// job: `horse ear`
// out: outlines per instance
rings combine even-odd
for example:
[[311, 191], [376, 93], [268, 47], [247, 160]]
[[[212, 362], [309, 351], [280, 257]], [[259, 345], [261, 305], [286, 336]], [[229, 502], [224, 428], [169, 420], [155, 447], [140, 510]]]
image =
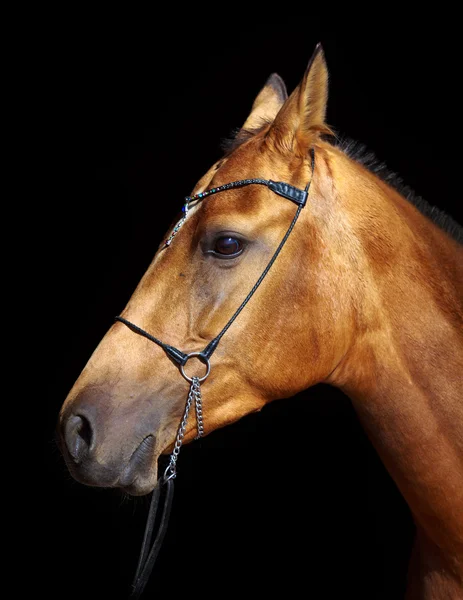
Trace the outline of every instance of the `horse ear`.
[[288, 95], [285, 84], [279, 75], [275, 73], [268, 78], [266, 83], [259, 93], [254, 101], [251, 111], [244, 124], [242, 129], [251, 130], [256, 129], [267, 123], [272, 122], [289, 96]]
[[267, 136], [282, 150], [289, 150], [305, 156], [315, 135], [322, 133], [333, 134], [325, 122], [326, 109], [328, 97], [328, 72], [322, 47], [318, 44], [310, 60], [302, 80], [285, 103], [277, 115]]

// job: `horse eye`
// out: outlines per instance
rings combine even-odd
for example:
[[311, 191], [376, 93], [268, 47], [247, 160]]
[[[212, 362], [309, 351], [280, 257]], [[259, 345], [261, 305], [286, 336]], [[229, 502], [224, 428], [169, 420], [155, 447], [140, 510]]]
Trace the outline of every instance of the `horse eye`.
[[225, 256], [229, 257], [233, 257], [241, 253], [243, 246], [242, 242], [239, 240], [230, 236], [224, 236], [226, 237], [221, 237], [216, 240], [214, 245], [213, 252], [217, 255]]

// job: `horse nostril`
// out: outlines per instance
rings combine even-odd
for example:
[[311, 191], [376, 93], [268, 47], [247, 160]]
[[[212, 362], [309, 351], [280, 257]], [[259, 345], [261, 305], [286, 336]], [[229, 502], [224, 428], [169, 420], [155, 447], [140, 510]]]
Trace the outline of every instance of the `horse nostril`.
[[78, 465], [88, 453], [92, 442], [92, 428], [88, 419], [81, 415], [72, 415], [69, 418], [65, 426], [65, 436], [66, 445], [71, 456]]

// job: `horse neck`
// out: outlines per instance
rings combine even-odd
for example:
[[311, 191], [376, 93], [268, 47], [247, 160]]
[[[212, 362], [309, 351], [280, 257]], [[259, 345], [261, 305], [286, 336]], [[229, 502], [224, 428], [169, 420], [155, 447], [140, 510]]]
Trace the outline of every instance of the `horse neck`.
[[456, 559], [463, 570], [463, 406], [461, 400], [461, 374], [463, 370], [463, 351], [461, 289], [461, 247], [422, 215], [401, 196], [373, 175], [359, 167], [354, 177], [348, 175], [346, 159], [333, 161], [330, 165], [342, 210], [347, 211], [352, 234], [359, 245], [352, 277], [356, 293], [352, 342], [344, 357], [329, 378], [329, 382], [343, 390], [350, 398], [369, 437], [409, 505], [419, 529], [438, 546]]

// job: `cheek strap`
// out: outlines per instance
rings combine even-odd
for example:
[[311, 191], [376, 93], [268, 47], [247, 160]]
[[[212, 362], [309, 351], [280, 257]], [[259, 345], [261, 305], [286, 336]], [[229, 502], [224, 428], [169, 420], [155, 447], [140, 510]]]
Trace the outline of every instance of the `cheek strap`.
[[[280, 253], [293, 229], [306, 202], [310, 188], [315, 166], [315, 157], [313, 147], [310, 152], [311, 158], [312, 178], [307, 184], [304, 191], [282, 182], [274, 182], [270, 180], [254, 179], [243, 180], [226, 184], [217, 188], [187, 198], [187, 203], [197, 200], [201, 200], [209, 195], [230, 189], [234, 187], [242, 187], [246, 185], [257, 184], [265, 185], [277, 194], [293, 201], [298, 205], [296, 212], [289, 227], [266, 267], [248, 294], [232, 316], [219, 333], [198, 355], [204, 359], [209, 360], [223, 336], [253, 296], [271, 268]], [[120, 321], [133, 331], [162, 347], [168, 356], [181, 367], [185, 365], [190, 355], [160, 340], [136, 325], [118, 315], [115, 320]]]

